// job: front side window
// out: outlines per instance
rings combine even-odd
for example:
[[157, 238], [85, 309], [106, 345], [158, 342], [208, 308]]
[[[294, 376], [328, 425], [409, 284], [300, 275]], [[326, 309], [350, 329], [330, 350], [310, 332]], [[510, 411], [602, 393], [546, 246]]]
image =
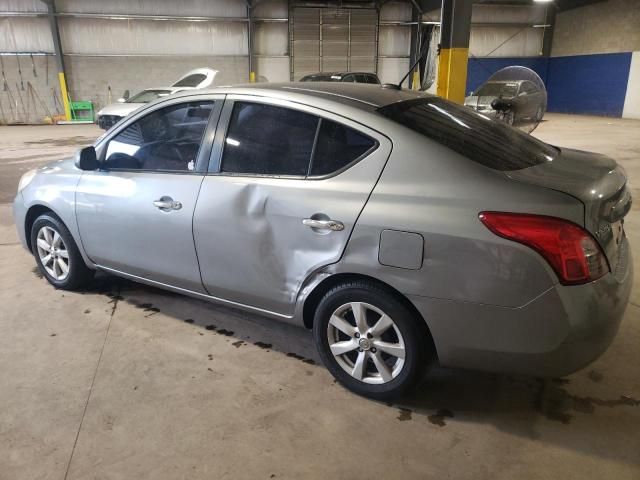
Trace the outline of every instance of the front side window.
[[538, 89], [533, 83], [529, 82], [524, 82], [522, 85], [520, 92], [522, 93], [523, 92], [527, 94], [533, 94], [537, 93]]
[[235, 102], [224, 145], [221, 171], [231, 173], [267, 175], [306, 176], [310, 162], [318, 121], [316, 116], [287, 108], [263, 104], [246, 102]]
[[208, 77], [204, 74], [198, 73], [200, 74], [195, 74], [189, 75], [181, 79], [172, 85], [175, 87], [196, 87]]
[[367, 136], [355, 130], [330, 120], [322, 119], [312, 164], [310, 171], [310, 176], [321, 176], [330, 174], [342, 169], [359, 158], [375, 146], [376, 142]]
[[204, 132], [214, 105], [214, 101], [201, 101], [173, 105], [152, 112], [130, 125], [109, 141], [105, 158], [106, 169], [118, 169], [156, 171], [193, 171]]

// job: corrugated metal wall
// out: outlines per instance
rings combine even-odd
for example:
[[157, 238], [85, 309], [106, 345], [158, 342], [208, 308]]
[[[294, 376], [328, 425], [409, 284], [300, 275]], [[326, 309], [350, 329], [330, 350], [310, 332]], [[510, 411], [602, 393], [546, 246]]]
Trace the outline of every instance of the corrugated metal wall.
[[[210, 66], [220, 70], [219, 84], [246, 82], [249, 77], [249, 32], [247, 4], [244, 0], [183, 0], [179, 2], [148, 0], [56, 0], [63, 49], [65, 56], [72, 99], [91, 100], [99, 107], [118, 97], [126, 89], [134, 91], [150, 86], [171, 83], [188, 68]], [[412, 28], [412, 5], [405, 1], [389, 1], [379, 10], [348, 10], [332, 8], [290, 8], [289, 0], [260, 0], [253, 9], [253, 65], [258, 81], [284, 81], [320, 70], [353, 70], [376, 71], [383, 82], [397, 82], [408, 71]], [[478, 5], [474, 7], [470, 52], [472, 57], [480, 57], [479, 69], [483, 57], [535, 57], [540, 55], [543, 29], [531, 25], [545, 22], [544, 6], [502, 7]], [[0, 53], [27, 52], [52, 54], [53, 48], [45, 6], [40, 0], [0, 0]], [[50, 57], [23, 57], [21, 61], [14, 56], [2, 56], [9, 87], [15, 91], [16, 83], [30, 82], [53, 111], [56, 107], [55, 60]], [[422, 16], [425, 21], [439, 21], [439, 11]], [[40, 16], [2, 16], [2, 12], [26, 13]], [[0, 100], [7, 111], [8, 94], [0, 92]], [[296, 12], [293, 21], [289, 22], [289, 12]], [[17, 98], [19, 92], [13, 91], [13, 99]], [[14, 109], [20, 106], [14, 101]]]
[[341, 71], [357, 71], [376, 72], [376, 49], [377, 11], [373, 9], [350, 9], [293, 7], [292, 12], [291, 42], [292, 48], [292, 79], [297, 80], [309, 73]]

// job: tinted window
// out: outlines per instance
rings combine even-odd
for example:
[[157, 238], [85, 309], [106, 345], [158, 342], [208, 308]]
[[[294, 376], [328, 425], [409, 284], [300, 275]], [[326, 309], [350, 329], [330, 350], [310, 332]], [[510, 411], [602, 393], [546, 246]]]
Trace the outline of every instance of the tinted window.
[[174, 87], [196, 87], [207, 78], [205, 74], [193, 74], [186, 77], [173, 84]]
[[518, 84], [511, 82], [507, 83], [501, 82], [490, 82], [483, 85], [476, 93], [477, 96], [494, 96], [496, 97], [501, 96], [509, 98], [513, 97], [517, 94], [518, 90]]
[[310, 175], [315, 176], [326, 175], [338, 171], [360, 157], [377, 143], [370, 138], [350, 128], [328, 120], [322, 119], [320, 129], [312, 164]]
[[312, 81], [340, 81], [341, 77], [339, 75], [323, 74], [315, 74], [313, 75], [309, 75], [304, 77], [299, 80], [303, 82]]
[[187, 171], [194, 170], [199, 147], [213, 107], [213, 102], [190, 102], [171, 106], [154, 111], [129, 126], [109, 142], [106, 155], [106, 166], [110, 169], [125, 169], [177, 171]]
[[456, 105], [437, 97], [428, 97], [391, 104], [377, 110], [387, 117], [483, 165], [501, 171], [521, 169], [537, 165], [554, 159], [558, 153], [556, 149], [526, 134], [499, 121], [492, 120], [468, 108]]
[[164, 97], [170, 94], [172, 92], [169, 90], [145, 90], [132, 97], [127, 100], [127, 103], [148, 103], [159, 98]]
[[378, 84], [380, 83], [376, 75], [367, 75], [367, 83], [374, 84]]
[[355, 75], [351, 75], [347, 75], [342, 78], [342, 82], [356, 82]]
[[222, 172], [253, 174], [305, 176], [307, 173], [317, 127], [318, 118], [313, 115], [281, 107], [255, 103], [236, 102], [229, 125], [222, 158]]
[[356, 82], [361, 83], [367, 83], [367, 75], [363, 74], [356, 74]]

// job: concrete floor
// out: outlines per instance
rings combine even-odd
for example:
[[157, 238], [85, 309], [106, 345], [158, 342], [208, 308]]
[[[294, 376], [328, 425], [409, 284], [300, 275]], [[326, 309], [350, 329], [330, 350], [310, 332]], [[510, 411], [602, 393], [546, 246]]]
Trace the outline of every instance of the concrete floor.
[[[73, 145], [91, 140], [101, 132], [93, 126], [0, 127], [0, 232], [0, 479], [239, 479], [358, 478], [553, 479], [640, 479], [640, 280], [634, 290], [620, 332], [609, 351], [593, 365], [569, 377], [551, 381], [440, 369], [434, 370], [418, 391], [400, 404], [386, 405], [354, 396], [339, 386], [318, 362], [310, 336], [305, 330], [109, 277], [99, 277], [91, 291], [72, 293], [54, 290], [34, 272], [34, 261], [17, 243], [9, 206], [21, 172], [73, 150]], [[640, 121], [550, 115], [535, 134], [555, 144], [598, 151], [614, 156], [626, 167], [637, 201], [625, 224], [635, 251], [635, 270], [640, 273]]]

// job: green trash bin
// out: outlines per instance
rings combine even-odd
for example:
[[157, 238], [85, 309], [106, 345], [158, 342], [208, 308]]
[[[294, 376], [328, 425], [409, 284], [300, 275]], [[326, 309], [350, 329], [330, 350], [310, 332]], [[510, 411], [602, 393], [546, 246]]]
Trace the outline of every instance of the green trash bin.
[[71, 120], [75, 122], [94, 122], [94, 110], [93, 105], [91, 101], [70, 101]]

